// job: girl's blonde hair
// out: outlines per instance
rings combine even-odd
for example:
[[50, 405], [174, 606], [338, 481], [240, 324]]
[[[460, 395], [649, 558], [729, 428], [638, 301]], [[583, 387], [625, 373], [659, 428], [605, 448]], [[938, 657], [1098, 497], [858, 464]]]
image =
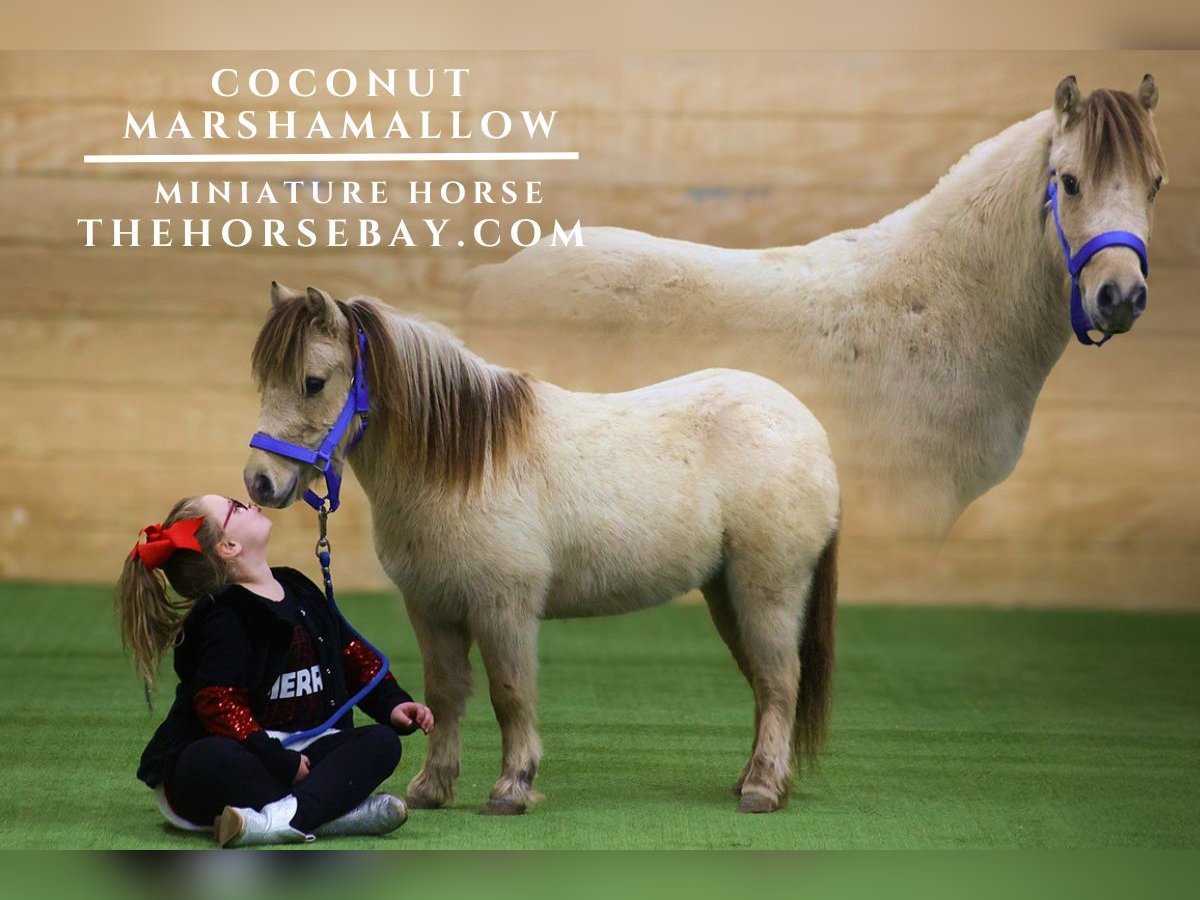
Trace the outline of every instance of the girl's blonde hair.
[[[131, 656], [136, 671], [146, 684], [148, 704], [162, 655], [175, 641], [184, 619], [196, 600], [219, 589], [230, 580], [227, 564], [217, 553], [217, 546], [224, 532], [205, 514], [198, 497], [189, 497], [177, 502], [161, 525], [165, 529], [183, 519], [205, 518], [195, 535], [203, 550], [177, 549], [159, 568], [149, 569], [141, 559], [133, 556], [126, 558], [116, 586], [114, 606], [119, 623], [123, 647]], [[167, 590], [168, 583], [177, 596], [173, 597]]]

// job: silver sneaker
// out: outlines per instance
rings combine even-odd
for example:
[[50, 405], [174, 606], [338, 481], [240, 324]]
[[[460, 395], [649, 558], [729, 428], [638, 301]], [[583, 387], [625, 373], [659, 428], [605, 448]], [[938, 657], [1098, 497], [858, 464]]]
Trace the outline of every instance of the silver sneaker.
[[316, 837], [291, 827], [290, 822], [296, 813], [298, 804], [295, 796], [289, 795], [263, 807], [261, 811], [251, 809], [226, 806], [216, 822], [216, 839], [222, 848], [288, 843], [312, 842]]
[[342, 816], [316, 828], [315, 835], [322, 836], [383, 835], [396, 830], [407, 821], [408, 811], [403, 799], [387, 793], [381, 793], [369, 797], [353, 809]]

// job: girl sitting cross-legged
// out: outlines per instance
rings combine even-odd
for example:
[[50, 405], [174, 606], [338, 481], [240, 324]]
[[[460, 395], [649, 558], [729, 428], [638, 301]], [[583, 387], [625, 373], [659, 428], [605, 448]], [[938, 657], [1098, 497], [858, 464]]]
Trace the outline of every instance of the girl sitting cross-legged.
[[308, 841], [319, 835], [379, 835], [395, 830], [408, 816], [400, 797], [371, 793], [395, 771], [401, 752], [399, 736], [433, 728], [433, 714], [399, 687], [389, 672], [358, 705], [380, 724], [355, 728], [350, 710], [321, 734], [284, 746], [286, 735], [319, 727], [381, 669], [382, 661], [355, 633], [310, 580], [294, 569], [268, 566], [266, 550], [272, 524], [257, 507], [214, 494], [179, 501], [161, 525], [150, 525], [126, 561], [117, 588], [116, 605], [123, 641], [150, 690], [161, 655], [172, 645], [179, 684], [172, 708], [144, 750], [137, 776], [155, 791], [165, 818], [176, 826], [192, 830], [214, 829], [221, 847]]

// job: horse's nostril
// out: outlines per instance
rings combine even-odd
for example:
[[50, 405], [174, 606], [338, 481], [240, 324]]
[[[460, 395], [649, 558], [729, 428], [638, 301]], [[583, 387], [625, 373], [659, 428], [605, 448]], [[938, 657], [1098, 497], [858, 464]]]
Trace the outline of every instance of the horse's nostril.
[[1135, 315], [1139, 315], [1146, 309], [1147, 301], [1147, 289], [1145, 285], [1139, 285], [1131, 295], [1131, 300]]
[[1111, 281], [1106, 281], [1100, 288], [1097, 294], [1096, 301], [1098, 308], [1103, 311], [1110, 311], [1116, 304], [1120, 295], [1117, 285]]
[[269, 477], [264, 474], [259, 474], [255, 476], [251, 490], [254, 501], [261, 502], [273, 498], [274, 492], [273, 486]]

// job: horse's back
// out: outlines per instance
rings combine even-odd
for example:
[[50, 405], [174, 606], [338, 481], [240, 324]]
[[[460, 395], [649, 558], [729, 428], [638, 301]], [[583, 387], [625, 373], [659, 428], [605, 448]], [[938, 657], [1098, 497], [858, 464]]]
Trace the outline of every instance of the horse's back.
[[714, 434], [721, 437], [745, 439], [755, 437], [765, 442], [777, 437], [807, 442], [817, 447], [829, 448], [825, 428], [808, 407], [785, 387], [767, 377], [743, 370], [711, 367], [618, 395], [636, 403], [654, 400], [670, 405], [672, 401], [684, 408], [694, 411], [716, 426]]
[[630, 391], [612, 394], [573, 394], [572, 412], [581, 444], [602, 429], [606, 437], [598, 444], [607, 458], [594, 460], [597, 467], [630, 467], [630, 480], [674, 481], [712, 492], [723, 504], [751, 491], [757, 495], [787, 494], [795, 490], [836, 492], [836, 476], [827, 435], [818, 418], [790, 391], [770, 379], [747, 371], [714, 368], [698, 371]]
[[629, 329], [642, 324], [687, 324], [709, 300], [712, 286], [752, 282], [761, 269], [756, 260], [756, 251], [731, 249], [667, 238], [621, 228], [593, 227], [583, 229], [584, 246], [554, 246], [545, 241], [524, 249], [503, 262], [475, 267], [463, 276], [464, 295], [472, 317], [485, 320], [529, 317], [553, 320], [568, 314], [574, 322], [581, 320]]

